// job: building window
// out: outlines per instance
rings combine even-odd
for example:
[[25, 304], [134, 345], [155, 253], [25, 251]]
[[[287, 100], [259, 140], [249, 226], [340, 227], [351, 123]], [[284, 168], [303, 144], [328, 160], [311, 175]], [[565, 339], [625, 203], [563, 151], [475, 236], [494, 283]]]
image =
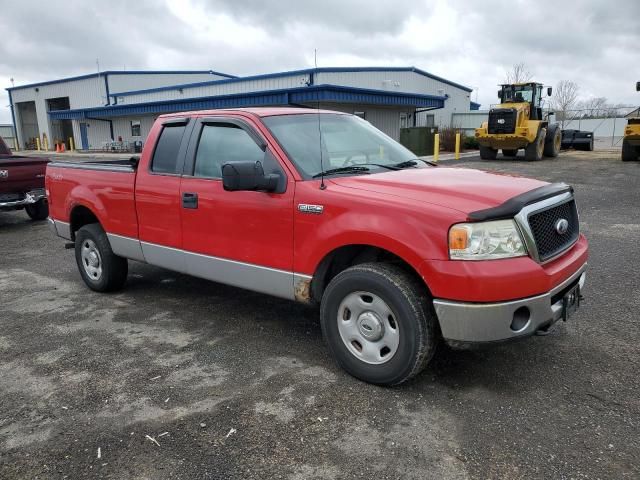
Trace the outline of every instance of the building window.
[[139, 121], [131, 121], [131, 135], [134, 137], [140, 137], [141, 135], [141, 122]]
[[400, 128], [405, 128], [410, 127], [410, 114], [405, 113], [401, 113], [400, 116]]
[[363, 111], [356, 111], [355, 110], [354, 115], [363, 119], [366, 119], [366, 113]]

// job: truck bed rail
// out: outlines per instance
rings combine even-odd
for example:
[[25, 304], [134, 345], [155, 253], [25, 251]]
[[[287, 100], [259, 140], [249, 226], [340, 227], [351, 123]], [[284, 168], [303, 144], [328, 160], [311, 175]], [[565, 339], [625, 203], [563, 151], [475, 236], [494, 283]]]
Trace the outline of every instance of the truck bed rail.
[[139, 158], [137, 157], [132, 157], [131, 159], [125, 160], [118, 160], [98, 162], [99, 161], [91, 162], [75, 162], [55, 161], [48, 164], [52, 167], [67, 168], [89, 170], [110, 171], [115, 172], [134, 173], [137, 169]]

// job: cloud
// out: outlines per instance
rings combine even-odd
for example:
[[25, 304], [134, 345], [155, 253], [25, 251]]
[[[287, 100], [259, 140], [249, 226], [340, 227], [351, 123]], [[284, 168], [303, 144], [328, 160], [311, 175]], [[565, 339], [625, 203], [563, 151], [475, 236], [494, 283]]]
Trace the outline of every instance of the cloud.
[[[505, 71], [514, 63], [525, 62], [537, 80], [553, 86], [564, 78], [579, 83], [581, 96], [604, 96], [614, 103], [640, 104], [640, 96], [634, 90], [635, 81], [639, 80], [640, 4], [637, 0], [563, 2], [547, 0], [536, 2], [497, 0], [447, 2], [443, 0], [397, 0], [379, 3], [369, 0], [327, 0], [319, 1], [197, 0], [159, 3], [151, 0], [95, 2], [79, 0], [39, 2], [34, 0], [23, 0], [5, 4], [0, 21], [3, 40], [0, 44], [0, 86], [7, 87], [13, 77], [16, 85], [92, 72], [98, 57], [101, 69], [210, 69], [240, 75], [278, 71], [314, 66], [314, 49], [318, 49], [318, 66], [412, 65], [472, 87], [478, 87], [478, 100], [485, 106], [495, 102], [495, 85], [504, 81]], [[0, 95], [0, 123], [11, 121], [4, 90]]]

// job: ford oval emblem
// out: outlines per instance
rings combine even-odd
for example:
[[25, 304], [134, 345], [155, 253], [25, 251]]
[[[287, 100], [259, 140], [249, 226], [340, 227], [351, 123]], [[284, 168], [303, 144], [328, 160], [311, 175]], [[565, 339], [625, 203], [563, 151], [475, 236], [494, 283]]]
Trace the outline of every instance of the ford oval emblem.
[[555, 223], [555, 228], [556, 232], [560, 235], [563, 235], [568, 231], [569, 227], [569, 223], [566, 219], [562, 218]]

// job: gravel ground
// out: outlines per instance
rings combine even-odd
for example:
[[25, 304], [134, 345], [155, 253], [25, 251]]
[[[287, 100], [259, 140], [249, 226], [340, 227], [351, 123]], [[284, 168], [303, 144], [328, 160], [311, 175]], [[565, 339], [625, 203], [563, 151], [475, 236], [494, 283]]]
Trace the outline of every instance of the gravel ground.
[[410, 383], [395, 389], [378, 388], [350, 378], [332, 362], [323, 343], [315, 309], [132, 262], [126, 289], [109, 295], [90, 292], [80, 280], [71, 251], [49, 233], [45, 222], [31, 223], [24, 212], [0, 213], [0, 478], [58, 478], [313, 479], [364, 478], [452, 479], [493, 478], [525, 479], [640, 478], [640, 323], [640, 282], [637, 241], [640, 236], [640, 163], [624, 164], [610, 152], [572, 152], [544, 162], [460, 160], [456, 165], [496, 170], [574, 184], [584, 230], [591, 243], [591, 259], [582, 309], [565, 324], [560, 324], [551, 335], [487, 349], [457, 352], [442, 347], [426, 371]]

